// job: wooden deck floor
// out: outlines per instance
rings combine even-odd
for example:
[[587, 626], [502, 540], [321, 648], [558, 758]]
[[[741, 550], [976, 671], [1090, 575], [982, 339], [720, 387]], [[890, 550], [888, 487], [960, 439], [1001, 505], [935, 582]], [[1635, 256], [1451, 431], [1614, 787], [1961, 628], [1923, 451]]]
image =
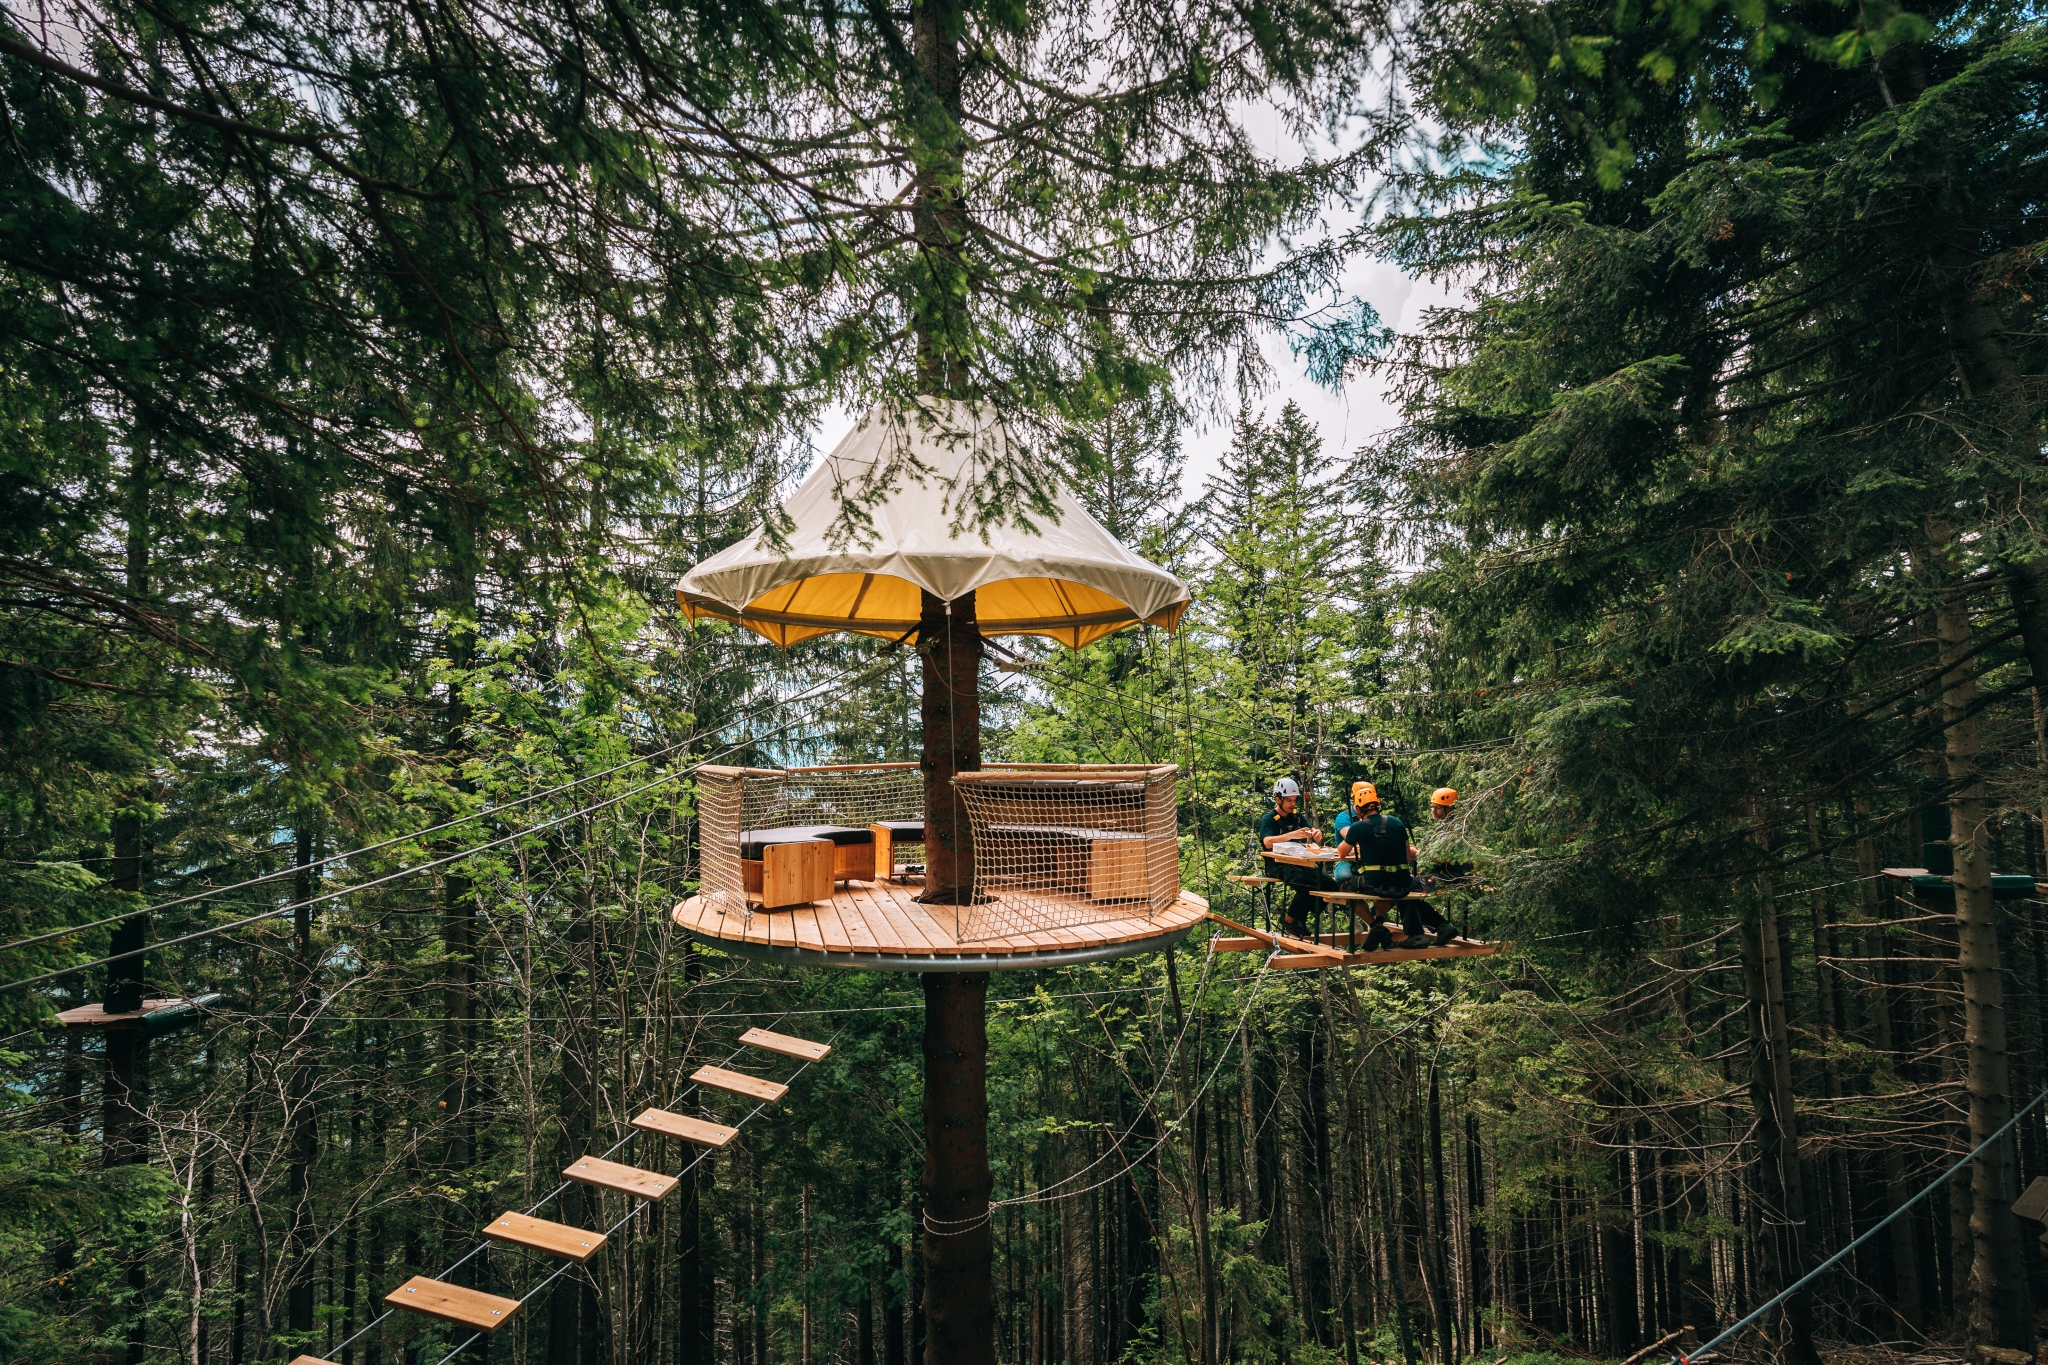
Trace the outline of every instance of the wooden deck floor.
[[[1032, 917], [1038, 923], [1029, 931], [959, 942], [955, 907], [919, 905], [915, 899], [924, 889], [916, 884], [855, 882], [840, 889], [829, 901], [769, 911], [756, 909], [749, 915], [693, 896], [673, 911], [675, 924], [704, 940], [831, 954], [978, 958], [1007, 955], [1096, 952], [1184, 933], [1206, 917], [1207, 902], [1185, 890], [1173, 906], [1149, 918], [1076, 897], [1055, 918], [1074, 921], [1047, 925], [1043, 913]], [[1015, 918], [998, 904], [967, 910], [983, 921]], [[1033, 891], [1034, 901], [1045, 902], [1049, 893]]]

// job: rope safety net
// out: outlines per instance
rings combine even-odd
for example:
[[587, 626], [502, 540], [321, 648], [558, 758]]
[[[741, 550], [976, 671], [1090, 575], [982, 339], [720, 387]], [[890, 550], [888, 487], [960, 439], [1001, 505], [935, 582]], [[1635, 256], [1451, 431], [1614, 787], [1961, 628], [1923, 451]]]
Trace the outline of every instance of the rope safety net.
[[1007, 765], [958, 775], [954, 785], [973, 832], [976, 905], [959, 908], [958, 936], [963, 943], [1136, 916], [1148, 919], [1172, 906], [1180, 894], [1175, 765], [1123, 768]]
[[[1176, 790], [1176, 766], [998, 765], [956, 777], [954, 790], [974, 845], [974, 905], [925, 907], [962, 944], [1136, 916], [1149, 919], [1174, 905], [1180, 893]], [[823, 882], [793, 900], [777, 898], [766, 870], [778, 845], [831, 843], [832, 882], [914, 885], [921, 881], [922, 863], [904, 854], [923, 845], [923, 775], [916, 764], [898, 763], [777, 770], [706, 766], [697, 773], [697, 798], [702, 840], [700, 893], [712, 907], [745, 917], [827, 897]]]
[[697, 796], [701, 835], [701, 895], [721, 909], [750, 917], [761, 890], [758, 868], [764, 844], [795, 838], [833, 841], [838, 849], [836, 871], [855, 873], [858, 881], [886, 879], [905, 863], [905, 845], [921, 850], [922, 836], [903, 829], [895, 831], [887, 869], [874, 866], [876, 826], [922, 826], [923, 776], [913, 762], [775, 770], [709, 766], [699, 770]]

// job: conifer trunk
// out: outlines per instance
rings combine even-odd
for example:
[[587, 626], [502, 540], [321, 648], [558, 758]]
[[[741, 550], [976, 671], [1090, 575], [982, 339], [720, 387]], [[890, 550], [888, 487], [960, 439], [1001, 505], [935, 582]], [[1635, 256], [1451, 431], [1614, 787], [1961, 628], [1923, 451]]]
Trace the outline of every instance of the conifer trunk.
[[[103, 1161], [108, 1168], [140, 1164], [147, 1159], [148, 1143], [142, 1131], [147, 1108], [149, 1041], [139, 1027], [107, 1029], [103, 1107]], [[150, 445], [138, 439], [133, 452], [128, 491], [125, 548], [126, 591], [130, 601], [142, 606], [150, 596]], [[145, 947], [150, 939], [151, 917], [143, 913], [120, 922], [111, 933], [112, 954], [134, 953], [109, 965], [102, 1005], [107, 1013], [122, 1013], [141, 1009], [145, 996]], [[113, 853], [109, 880], [113, 891], [140, 895], [145, 885], [143, 822], [134, 806], [144, 798], [139, 786], [112, 821]], [[139, 1254], [129, 1261], [125, 1278], [131, 1292], [125, 1358], [129, 1365], [140, 1365], [146, 1353], [146, 1262]]]
[[313, 1103], [312, 1028], [318, 1001], [312, 929], [312, 909], [304, 903], [312, 898], [315, 883], [314, 862], [315, 840], [311, 815], [302, 811], [295, 834], [294, 929], [292, 1034], [295, 1053], [288, 1073], [287, 1092], [290, 1129], [287, 1185], [293, 1208], [286, 1249], [287, 1297], [287, 1327], [294, 1332], [311, 1332], [314, 1322], [312, 1171], [318, 1157], [317, 1114]]
[[[2000, 951], [1990, 865], [1990, 810], [1980, 765], [1979, 727], [1971, 710], [1976, 698], [1974, 669], [1965, 661], [1972, 641], [1968, 607], [1958, 586], [1948, 588], [1935, 615], [1943, 665], [1942, 704], [1949, 780], [1959, 971], [1965, 1006], [1966, 1087], [1969, 1097], [1968, 1142], [1976, 1148], [2007, 1123], [2012, 1111]], [[1975, 1343], [2033, 1352], [2034, 1332], [2031, 1297], [2013, 1214], [2012, 1141], [1983, 1152], [1971, 1166], [1968, 1230], [1971, 1244], [1969, 1329]]]
[[956, 774], [980, 769], [979, 676], [982, 648], [973, 592], [948, 603], [927, 592], [922, 595], [918, 650], [923, 660], [922, 718], [926, 840], [925, 904], [964, 906], [971, 903], [974, 863], [971, 831], [953, 781]]
[[986, 1069], [986, 973], [927, 972], [922, 976], [925, 1001], [923, 1114], [926, 1157], [923, 1184], [923, 1254], [926, 1297], [924, 1365], [994, 1365], [995, 1310], [991, 1229], [988, 1212], [992, 1181], [988, 1155]]
[[[1803, 1232], [1807, 1210], [1791, 1079], [1791, 1049], [1781, 956], [1781, 938], [1768, 878], [1764, 878], [1759, 910], [1740, 924], [1742, 966], [1748, 1017], [1750, 1086], [1762, 1172], [1760, 1187], [1768, 1192], [1770, 1228], [1763, 1239], [1772, 1294], [1782, 1290], [1804, 1273], [1806, 1256]], [[1812, 1342], [1810, 1295], [1803, 1293], [1787, 1303], [1776, 1316], [1781, 1347], [1792, 1365], [1818, 1365], [1819, 1357]]]

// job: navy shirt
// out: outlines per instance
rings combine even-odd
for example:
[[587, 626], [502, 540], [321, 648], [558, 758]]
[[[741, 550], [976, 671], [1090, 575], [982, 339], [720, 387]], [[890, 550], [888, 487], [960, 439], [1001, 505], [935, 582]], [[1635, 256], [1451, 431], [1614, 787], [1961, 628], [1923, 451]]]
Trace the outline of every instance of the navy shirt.
[[[1311, 827], [1310, 823], [1297, 807], [1296, 812], [1283, 816], [1269, 810], [1262, 818], [1257, 828], [1257, 834], [1263, 848], [1265, 839], [1271, 836], [1289, 833]], [[1265, 865], [1268, 875], [1276, 875], [1287, 885], [1319, 885], [1319, 878], [1315, 869], [1297, 867], [1292, 865], [1268, 861]]]
[[1409, 842], [1406, 827], [1398, 817], [1386, 813], [1357, 818], [1348, 825], [1343, 838], [1358, 851], [1353, 861], [1360, 868], [1405, 866], [1409, 861], [1408, 852]]

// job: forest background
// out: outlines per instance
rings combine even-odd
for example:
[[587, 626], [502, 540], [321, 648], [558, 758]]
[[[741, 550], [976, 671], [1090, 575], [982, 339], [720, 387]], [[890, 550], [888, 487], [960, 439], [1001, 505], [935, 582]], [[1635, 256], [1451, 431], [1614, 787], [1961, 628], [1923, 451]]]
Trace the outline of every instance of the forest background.
[[[1180, 763], [1184, 881], [1238, 912], [1261, 791], [1292, 774], [1325, 818], [1361, 776], [1416, 822], [1437, 784], [1465, 794], [1430, 851], [1476, 862], [1485, 888], [1454, 913], [1513, 953], [1473, 964], [1278, 976], [1192, 941], [1171, 955], [999, 979], [990, 1026], [1001, 1358], [1037, 1362], [1603, 1358], [1734, 1320], [1890, 1214], [2048, 1084], [2043, 739], [2048, 573], [2040, 538], [2044, 28], [2026, 5], [1091, 5], [727, 6], [172, 4], [8, 8], [0, 28], [0, 978], [0, 1357], [16, 1360], [439, 1362], [461, 1337], [377, 1307], [397, 1282], [462, 1257], [480, 1225], [760, 1022], [832, 1040], [834, 1057], [489, 1345], [501, 1360], [897, 1364], [922, 1357], [916, 991], [889, 976], [771, 971], [680, 942], [665, 915], [694, 877], [689, 764], [914, 757], [915, 659], [858, 640], [777, 651], [673, 612], [679, 572], [756, 525], [799, 468], [818, 411], [933, 392], [997, 403], [1036, 453], [992, 478], [982, 512], [1015, 516], [1056, 472], [1112, 531], [1194, 587], [1190, 623], [1058, 655], [1025, 647], [985, 675], [991, 758]], [[1791, 1358], [1895, 1348], [2032, 1352], [2041, 1265], [2001, 1202], [2048, 1165], [2039, 1109], [2007, 1144], [1900, 1219], [1734, 1349]], [[1374, 367], [1402, 400], [1403, 425], [1333, 462], [1296, 410], [1255, 418], [1258, 337], [1281, 331], [1323, 383]], [[1460, 283], [1467, 303], [1397, 337], [1328, 286], [1356, 252]], [[51, 1030], [56, 1009], [122, 994], [221, 997], [203, 1023], [139, 1044]], [[1191, 419], [1236, 412], [1232, 449], [1197, 498], [1183, 497], [1178, 449]], [[1253, 106], [1323, 153], [1282, 163], [1243, 131]], [[502, 1250], [461, 1273], [523, 1295], [542, 1272]], [[1885, 865], [1954, 870], [1954, 889], [1885, 880]]]

